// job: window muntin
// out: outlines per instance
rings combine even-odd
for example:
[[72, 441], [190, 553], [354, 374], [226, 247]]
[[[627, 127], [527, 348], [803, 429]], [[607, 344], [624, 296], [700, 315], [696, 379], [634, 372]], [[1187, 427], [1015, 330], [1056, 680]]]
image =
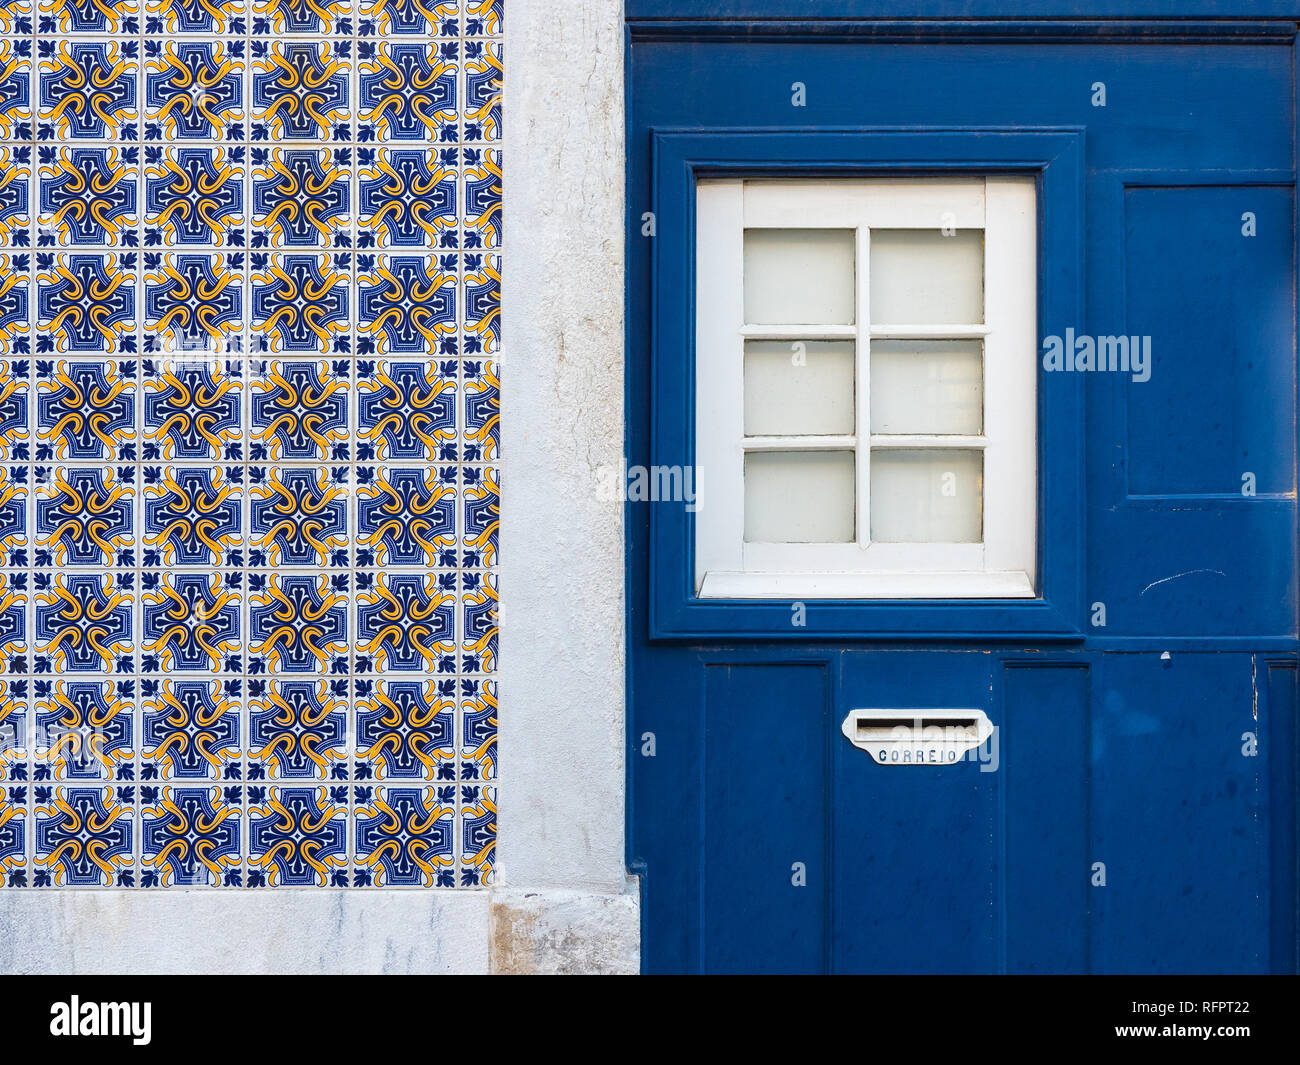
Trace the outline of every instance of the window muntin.
[[696, 588], [701, 597], [1029, 597], [1035, 594], [1036, 460], [1036, 194], [1033, 179], [992, 177], [954, 180], [703, 181], [698, 185], [696, 458], [702, 506], [696, 516]]

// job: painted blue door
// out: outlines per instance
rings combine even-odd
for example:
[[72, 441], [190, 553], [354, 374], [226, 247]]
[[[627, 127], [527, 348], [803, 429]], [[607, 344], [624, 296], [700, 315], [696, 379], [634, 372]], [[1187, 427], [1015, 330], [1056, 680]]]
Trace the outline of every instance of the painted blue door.
[[[792, 631], [788, 603], [703, 605], [690, 598], [691, 521], [666, 503], [628, 505], [629, 864], [642, 875], [645, 970], [779, 972], [1292, 972], [1296, 965], [1296, 729], [1297, 691], [1295, 21], [1102, 24], [678, 22], [704, 5], [629, 3], [629, 464], [692, 462], [691, 183], [702, 175], [876, 173], [875, 161], [928, 174], [952, 164], [1034, 170], [1041, 178], [1040, 304], [1081, 333], [1152, 337], [1152, 377], [1039, 373], [1040, 552], [1047, 591], [1041, 603], [827, 604], [824, 623]], [[978, 708], [997, 726], [991, 756], [951, 765], [881, 766], [842, 735], [841, 721], [859, 707]], [[730, 6], [757, 15], [791, 12], [757, 2]], [[792, 106], [792, 84], [806, 86], [805, 106]]]

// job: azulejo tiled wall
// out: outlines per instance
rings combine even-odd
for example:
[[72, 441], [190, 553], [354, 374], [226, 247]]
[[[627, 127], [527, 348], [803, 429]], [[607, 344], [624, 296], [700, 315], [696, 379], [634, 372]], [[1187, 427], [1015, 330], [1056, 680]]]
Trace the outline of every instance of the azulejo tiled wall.
[[10, 887], [475, 887], [491, 882], [495, 835], [497, 416], [501, 186], [502, 0], [0, 0], [0, 833], [0, 883]]

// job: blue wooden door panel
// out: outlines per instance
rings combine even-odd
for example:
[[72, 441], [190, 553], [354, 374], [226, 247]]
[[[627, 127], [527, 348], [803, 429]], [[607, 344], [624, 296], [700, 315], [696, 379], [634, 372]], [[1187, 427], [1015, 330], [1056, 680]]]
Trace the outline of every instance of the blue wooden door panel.
[[918, 768], [877, 764], [871, 757], [839, 736], [839, 723], [852, 709], [954, 706], [992, 713], [991, 657], [979, 652], [896, 652], [844, 653], [833, 729], [826, 740], [833, 750], [834, 885], [832, 935], [833, 967], [840, 972], [915, 973], [986, 972], [998, 968], [996, 902], [1001, 831], [998, 826], [997, 773], [983, 773], [975, 762]]
[[1027, 974], [1088, 972], [1090, 965], [1090, 916], [1089, 881], [1081, 872], [1089, 867], [1088, 813], [1091, 771], [1088, 745], [1091, 675], [1087, 660], [1080, 658], [1043, 662], [1026, 657], [1004, 661], [1001, 668], [1002, 706], [998, 748], [1004, 832], [1005, 893], [1001, 901], [1005, 972]]
[[[676, 404], [690, 420], [692, 382], [656, 378], [656, 345], [688, 343], [690, 307], [671, 338], [651, 327], [659, 282], [689, 293], [692, 279], [661, 274], [663, 234], [690, 232], [690, 219], [657, 198], [655, 139], [703, 131], [791, 136], [879, 130], [1032, 131], [1073, 139], [1082, 177], [1076, 261], [1043, 264], [1079, 284], [1079, 333], [1152, 337], [1152, 378], [1040, 373], [1039, 391], [1076, 388], [1081, 445], [1073, 494], [1083, 546], [1075, 596], [1052, 640], [913, 639], [889, 628], [887, 607], [838, 639], [772, 631], [677, 638], [651, 624], [652, 580], [684, 579], [651, 566], [649, 508], [629, 505], [629, 862], [642, 876], [646, 971], [1101, 972], [1289, 972], [1297, 967], [1296, 866], [1297, 651], [1295, 23], [1153, 25], [1128, 31], [1013, 24], [911, 28], [803, 23], [785, 39], [777, 22], [700, 29], [645, 22], [629, 38], [628, 462], [656, 462], [653, 405]], [[880, 766], [839, 733], [849, 710], [871, 707], [982, 709], [997, 727], [996, 765]], [[641, 212], [660, 206], [657, 241], [639, 237]], [[781, 14], [779, 0], [744, 0], [740, 7]], [[1206, 0], [1204, 15], [1252, 14]], [[804, 84], [807, 107], [791, 107], [792, 83]], [[1056, 456], [1040, 457], [1040, 470], [1065, 471]], [[808, 886], [791, 883], [794, 862], [803, 863]], [[1105, 83], [1106, 107], [1093, 106], [1095, 83]], [[1254, 474], [1255, 495], [1242, 495], [1242, 474]], [[956, 14], [988, 14], [989, 0]]]
[[706, 666], [705, 753], [703, 836], [704, 842], [704, 968], [705, 972], [816, 973], [825, 969], [826, 899], [828, 895], [826, 758], [827, 754], [829, 679], [824, 665], [714, 664]]
[[[1189, 184], [1189, 174], [1101, 174], [1092, 181], [1090, 261], [1106, 265], [1089, 271], [1090, 332], [1152, 337], [1151, 379], [1139, 383], [1124, 375], [1092, 374], [1089, 379], [1088, 601], [1106, 606], [1105, 636], [1295, 637], [1297, 616], [1295, 498], [1296, 450], [1295, 261], [1296, 236], [1293, 186]], [[1243, 234], [1246, 214], [1253, 215], [1254, 237]], [[1243, 495], [1244, 475], [1250, 474], [1255, 495]], [[1195, 176], [1200, 182], [1219, 181], [1213, 174]]]
[[1123, 283], [1126, 302], [1124, 334], [1153, 338], [1149, 381], [1115, 379], [1125, 401], [1127, 495], [1172, 498], [1228, 497], [1242, 503], [1243, 470], [1255, 474], [1257, 496], [1287, 495], [1295, 488], [1294, 336], [1295, 244], [1293, 189], [1252, 186], [1129, 186], [1125, 189]]
[[1250, 654], [1175, 654], [1166, 662], [1154, 654], [1108, 654], [1100, 662], [1092, 719], [1092, 861], [1105, 863], [1106, 885], [1091, 889], [1096, 914], [1095, 965], [1099, 972], [1257, 972], [1267, 970], [1269, 955], [1269, 851], [1266, 832], [1267, 758], [1243, 755], [1243, 735], [1257, 731]]
[[1269, 885], [1270, 915], [1270, 972], [1274, 974], [1296, 973], [1300, 966], [1300, 907], [1294, 904], [1297, 837], [1297, 760], [1300, 732], [1297, 728], [1297, 666], [1295, 660], [1271, 659], [1261, 656], [1256, 659], [1256, 688], [1264, 694], [1260, 702], [1261, 757], [1267, 757], [1269, 779], [1268, 802], [1265, 810], [1269, 833], [1269, 856], [1271, 879]]

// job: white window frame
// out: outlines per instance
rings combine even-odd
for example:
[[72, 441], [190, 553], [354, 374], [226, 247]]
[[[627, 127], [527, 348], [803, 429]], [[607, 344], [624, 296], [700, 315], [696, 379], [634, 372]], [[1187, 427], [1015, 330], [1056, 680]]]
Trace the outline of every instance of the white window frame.
[[[869, 599], [924, 598], [1033, 598], [1036, 594], [1037, 472], [1037, 191], [1033, 177], [991, 177], [792, 180], [701, 180], [697, 186], [696, 456], [695, 589], [700, 598]], [[983, 433], [978, 436], [872, 436], [870, 432], [870, 346], [873, 339], [974, 339], [984, 342]], [[937, 230], [942, 227], [984, 229], [984, 323], [946, 326], [869, 322], [869, 241], [872, 228]], [[743, 306], [743, 239], [746, 228], [853, 229], [856, 234], [856, 311], [853, 326], [811, 324], [745, 325]], [[855, 434], [851, 437], [744, 438], [744, 343], [750, 339], [855, 341]], [[983, 450], [983, 543], [873, 543], [869, 541], [870, 450], [895, 446]], [[744, 542], [744, 459], [747, 450], [824, 450], [831, 448], [856, 451], [856, 543], [782, 544]]]

